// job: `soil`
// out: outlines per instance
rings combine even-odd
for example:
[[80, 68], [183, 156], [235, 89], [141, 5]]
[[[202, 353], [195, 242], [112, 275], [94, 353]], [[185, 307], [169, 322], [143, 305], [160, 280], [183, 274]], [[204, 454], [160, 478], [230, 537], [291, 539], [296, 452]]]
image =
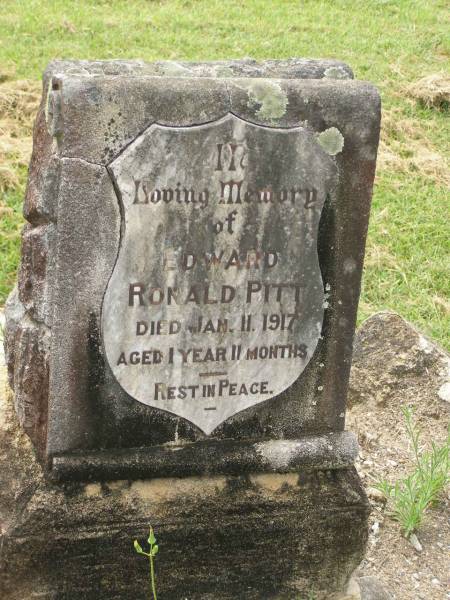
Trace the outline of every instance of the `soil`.
[[[389, 508], [382, 497], [373, 487], [378, 478], [384, 477], [393, 482], [413, 469], [413, 462], [407, 436], [401, 429], [402, 416], [398, 407], [393, 406], [370, 415], [358, 414], [354, 409], [348, 419], [349, 428], [358, 432], [361, 446], [360, 458], [357, 462], [357, 469], [364, 482], [372, 507], [369, 538], [366, 556], [360, 567], [358, 575], [368, 575], [377, 577], [396, 600], [448, 600], [450, 596], [450, 547], [449, 496], [444, 496], [438, 506], [429, 511], [417, 535], [423, 548], [422, 552], [416, 551], [408, 540], [403, 537], [400, 526], [388, 516]], [[419, 420], [426, 439], [433, 439], [437, 423], [433, 417]], [[378, 438], [370, 443], [365, 436], [368, 426], [367, 417], [370, 424], [370, 432]]]
[[[423, 550], [419, 553], [402, 534], [400, 526], [389, 515], [389, 502], [374, 487], [379, 479], [385, 478], [392, 483], [410, 473], [414, 467], [414, 460], [401, 406], [410, 406], [414, 411], [415, 421], [421, 432], [422, 446], [429, 448], [431, 440], [442, 445], [446, 440], [450, 411], [450, 403], [439, 396], [438, 391], [448, 376], [448, 355], [424, 337], [397, 315], [387, 313], [369, 318], [358, 331], [349, 396], [351, 407], [347, 414], [347, 428], [358, 434], [360, 453], [356, 467], [365, 485], [372, 507], [369, 539], [366, 556], [357, 575], [377, 577], [395, 600], [450, 600], [450, 490], [446, 490], [437, 505], [426, 513], [423, 523], [416, 533]], [[374, 382], [378, 378], [379, 386]]]

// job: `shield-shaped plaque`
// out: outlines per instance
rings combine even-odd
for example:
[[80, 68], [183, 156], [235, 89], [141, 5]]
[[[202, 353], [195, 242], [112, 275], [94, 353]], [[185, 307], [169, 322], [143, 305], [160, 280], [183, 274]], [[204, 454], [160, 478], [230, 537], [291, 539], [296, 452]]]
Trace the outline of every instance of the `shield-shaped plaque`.
[[229, 114], [219, 120], [198, 126], [173, 127], [154, 124], [135, 140], [109, 165], [122, 208], [122, 230], [119, 254], [103, 301], [102, 328], [105, 353], [116, 379], [129, 395], [145, 404], [179, 415], [209, 434], [223, 421], [240, 411], [280, 394], [295, 382], [308, 363], [320, 338], [324, 307], [324, 290], [317, 253], [318, 224], [325, 199], [337, 183], [337, 168], [333, 159], [321, 148], [313, 132], [301, 127], [284, 129], [256, 125]]

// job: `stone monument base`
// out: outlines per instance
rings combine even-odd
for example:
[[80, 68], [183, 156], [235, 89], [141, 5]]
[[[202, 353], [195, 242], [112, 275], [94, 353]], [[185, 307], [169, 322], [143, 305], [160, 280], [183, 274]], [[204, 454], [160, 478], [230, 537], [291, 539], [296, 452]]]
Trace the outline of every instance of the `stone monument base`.
[[148, 564], [132, 549], [135, 537], [143, 543], [147, 536], [149, 523], [155, 528], [160, 548], [157, 558], [157, 585], [162, 599], [188, 599], [306, 599], [312, 591], [316, 600], [360, 597], [350, 592], [345, 594], [350, 576], [363, 556], [367, 535], [368, 502], [354, 468], [305, 470], [294, 473], [256, 473], [243, 476], [211, 476], [62, 484], [51, 483], [44, 478], [27, 437], [17, 427], [11, 396], [0, 393], [0, 509], [2, 532], [0, 595], [3, 600], [37, 598], [99, 600], [148, 598]]

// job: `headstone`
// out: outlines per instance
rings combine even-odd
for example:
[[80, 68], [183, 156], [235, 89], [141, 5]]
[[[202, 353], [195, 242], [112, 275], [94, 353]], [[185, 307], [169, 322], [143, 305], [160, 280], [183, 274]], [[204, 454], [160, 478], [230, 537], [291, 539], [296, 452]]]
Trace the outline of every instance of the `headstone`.
[[[270, 477], [280, 477], [295, 490], [286, 527], [299, 534], [293, 521], [312, 524], [319, 516], [306, 515], [306, 504], [319, 506], [312, 484], [311, 495], [299, 496], [298, 481], [331, 471], [341, 478], [328, 495], [330, 507], [346, 489], [353, 489], [358, 515], [350, 528], [353, 543], [344, 552], [336, 541], [341, 523], [329, 524], [317, 535], [319, 555], [325, 543], [341, 554], [341, 574], [330, 576], [336, 564], [330, 559], [318, 576], [316, 566], [294, 576], [291, 566], [303, 556], [294, 556], [278, 584], [254, 583], [235, 588], [233, 597], [259, 598], [292, 590], [304, 591], [314, 581], [332, 592], [343, 588], [364, 547], [367, 505], [352, 466], [358, 449], [353, 434], [344, 431], [346, 397], [381, 114], [378, 94], [371, 85], [353, 80], [350, 68], [336, 61], [294, 60], [257, 62], [249, 60], [213, 63], [53, 62], [45, 72], [43, 102], [36, 122], [33, 155], [25, 204], [26, 215], [18, 288], [8, 301], [6, 338], [7, 362], [19, 422], [32, 440], [49, 479], [58, 482], [183, 478], [204, 477], [195, 494], [210, 494], [207, 481], [245, 481], [245, 490], [264, 478], [267, 494], [272, 495]], [[228, 598], [213, 569], [209, 584], [191, 598]], [[202, 522], [240, 502], [229, 498], [196, 514]], [[242, 527], [265, 527], [268, 516], [257, 501], [259, 516], [243, 517]], [[235, 548], [237, 558], [249, 551], [249, 570], [257, 567], [246, 544]], [[274, 536], [284, 536], [279, 522]], [[275, 492], [272, 510], [278, 511]]]

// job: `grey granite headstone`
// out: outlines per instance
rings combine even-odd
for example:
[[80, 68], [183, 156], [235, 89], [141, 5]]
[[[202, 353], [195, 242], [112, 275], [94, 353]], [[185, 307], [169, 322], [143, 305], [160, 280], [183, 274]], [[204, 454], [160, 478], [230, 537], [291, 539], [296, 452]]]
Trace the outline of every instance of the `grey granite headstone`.
[[[240, 525], [252, 533], [254, 548], [240, 540], [234, 545], [233, 597], [260, 598], [278, 592], [308, 591], [311, 581], [333, 592], [343, 590], [352, 569], [359, 563], [366, 538], [367, 504], [352, 465], [358, 450], [354, 435], [344, 430], [346, 397], [379, 133], [380, 107], [378, 92], [369, 84], [354, 80], [348, 65], [335, 61], [297, 59], [259, 62], [249, 60], [209, 63], [55, 61], [44, 74], [43, 101], [37, 118], [24, 212], [28, 223], [24, 229], [18, 286], [9, 299], [6, 312], [6, 357], [18, 421], [31, 439], [47, 475], [54, 483], [146, 479], [155, 494], [154, 514], [169, 531], [183, 494], [167, 506], [158, 494], [183, 477], [199, 502], [186, 509], [189, 522], [210, 527], [203, 543], [218, 538], [213, 515], [221, 515], [232, 528], [232, 514], [253, 506]], [[267, 540], [264, 527], [274, 517], [273, 539], [289, 539], [291, 549], [287, 563], [266, 565], [281, 584], [260, 579], [256, 557]], [[204, 595], [192, 588], [192, 598], [230, 598], [226, 582], [211, 562], [211, 578], [204, 581]], [[131, 516], [119, 501], [116, 519], [141, 525], [149, 516], [143, 507]], [[88, 514], [101, 543], [110, 535], [98, 525], [107, 497]], [[168, 597], [178, 598], [185, 584], [171, 567]], [[252, 583], [253, 591], [244, 594], [239, 574], [240, 565], [245, 563]], [[173, 542], [188, 558], [184, 520]], [[314, 538], [316, 563], [310, 563], [311, 549], [296, 542], [303, 534]], [[74, 525], [85, 506], [82, 490], [72, 504]], [[48, 524], [59, 518], [58, 507], [48, 500]], [[76, 556], [88, 556], [84, 540], [73, 545]], [[109, 581], [104, 598], [113, 597], [119, 588]], [[87, 586], [96, 595], [97, 576], [93, 571]], [[228, 549], [218, 543], [216, 554], [230, 560]], [[239, 498], [228, 495], [239, 488]]]

